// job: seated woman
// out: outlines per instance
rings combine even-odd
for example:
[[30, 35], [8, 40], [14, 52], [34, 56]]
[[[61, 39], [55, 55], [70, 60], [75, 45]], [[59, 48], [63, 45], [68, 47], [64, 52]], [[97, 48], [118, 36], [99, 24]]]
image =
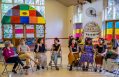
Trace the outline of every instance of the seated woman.
[[36, 57], [40, 63], [40, 65], [37, 65], [37, 69], [40, 70], [40, 66], [41, 66], [43, 70], [46, 66], [47, 64], [47, 57], [45, 53], [46, 53], [46, 49], [42, 38], [39, 38], [36, 45], [35, 46], [34, 52], [36, 53]]
[[93, 64], [94, 60], [93, 61], [94, 57], [93, 59], [94, 53], [92, 42], [92, 39], [90, 38], [86, 38], [85, 44], [84, 47], [84, 52], [82, 52], [80, 60], [80, 63], [83, 65], [82, 68], [83, 71], [88, 71], [89, 65], [90, 63]]
[[106, 47], [105, 42], [103, 38], [99, 38], [99, 45], [96, 46], [96, 50], [97, 50], [95, 58], [96, 68], [95, 69], [95, 73], [97, 70], [97, 66], [99, 66], [100, 67], [99, 72], [102, 72], [103, 59], [107, 52], [107, 45]]
[[119, 62], [119, 43], [117, 39], [112, 39], [111, 45], [112, 43], [111, 48], [107, 53], [105, 57], [106, 62], [105, 63], [105, 70], [109, 72], [113, 72], [116, 68], [117, 69], [118, 66], [114, 63], [117, 62]]
[[68, 56], [68, 60], [69, 60], [70, 67], [69, 71], [73, 70], [72, 69], [72, 66], [75, 65], [75, 64], [79, 58], [79, 54], [77, 44], [75, 40], [76, 39], [73, 39], [70, 46], [69, 45], [70, 49], [70, 52]]
[[31, 60], [36, 64], [37, 64], [39, 63], [35, 61], [32, 54], [31, 54], [29, 46], [25, 44], [25, 39], [23, 37], [20, 41], [20, 43], [17, 50], [20, 58], [21, 60], [25, 60], [26, 61], [26, 65], [29, 66]]
[[56, 70], [60, 70], [59, 69], [57, 65], [58, 56], [62, 54], [60, 54], [61, 50], [61, 45], [59, 43], [59, 39], [57, 38], [54, 39], [54, 44], [52, 46], [51, 56], [51, 60], [49, 64], [50, 66], [52, 64], [52, 60], [54, 62]]
[[28, 66], [24, 66], [24, 65], [20, 59], [17, 54], [14, 53], [14, 51], [11, 46], [11, 42], [10, 41], [6, 41], [5, 43], [5, 47], [3, 49], [3, 55], [5, 59], [6, 63], [15, 63], [13, 67], [12, 72], [17, 73], [16, 70], [15, 70], [19, 63], [23, 68], [24, 69], [28, 69], [30, 67]]

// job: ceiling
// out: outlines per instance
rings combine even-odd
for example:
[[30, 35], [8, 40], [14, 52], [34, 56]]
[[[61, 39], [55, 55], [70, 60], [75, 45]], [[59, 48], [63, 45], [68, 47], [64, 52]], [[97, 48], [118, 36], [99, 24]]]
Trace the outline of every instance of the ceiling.
[[[78, 3], [77, 0], [56, 0], [59, 2], [65, 5], [66, 6], [76, 5]], [[79, 0], [80, 3], [86, 0]], [[92, 0], [88, 0], [86, 1], [90, 1]]]

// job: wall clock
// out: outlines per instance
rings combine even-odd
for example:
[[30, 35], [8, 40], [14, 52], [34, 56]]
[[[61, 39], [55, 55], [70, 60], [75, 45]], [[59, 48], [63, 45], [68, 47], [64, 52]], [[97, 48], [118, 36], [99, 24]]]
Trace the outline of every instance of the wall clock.
[[91, 7], [90, 7], [86, 9], [86, 15], [90, 17], [96, 17], [96, 12], [95, 8]]

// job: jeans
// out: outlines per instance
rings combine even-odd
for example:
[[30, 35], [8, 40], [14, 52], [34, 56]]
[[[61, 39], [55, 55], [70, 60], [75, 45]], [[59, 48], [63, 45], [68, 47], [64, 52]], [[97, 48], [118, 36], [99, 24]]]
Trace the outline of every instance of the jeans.
[[51, 56], [51, 60], [54, 61], [55, 65], [57, 65], [58, 55], [57, 51], [54, 51]]

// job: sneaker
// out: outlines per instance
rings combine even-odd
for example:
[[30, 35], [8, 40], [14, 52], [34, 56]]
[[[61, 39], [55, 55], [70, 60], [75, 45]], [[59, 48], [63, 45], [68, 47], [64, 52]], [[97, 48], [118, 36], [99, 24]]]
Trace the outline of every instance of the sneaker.
[[86, 67], [85, 70], [88, 71], [88, 67]]
[[42, 66], [42, 69], [44, 69], [44, 66]]
[[99, 71], [100, 72], [102, 72], [101, 68]]
[[83, 65], [82, 70], [85, 71], [85, 66], [84, 67]]
[[97, 68], [94, 68], [94, 72], [97, 72]]
[[40, 70], [40, 66], [37, 65], [37, 70]]
[[72, 71], [72, 67], [71, 65], [69, 71]]
[[58, 66], [57, 68], [56, 66], [56, 70], [59, 70]]
[[49, 66], [51, 66], [51, 62], [50, 61]]
[[18, 73], [14, 70], [11, 71], [15, 74], [16, 74]]

